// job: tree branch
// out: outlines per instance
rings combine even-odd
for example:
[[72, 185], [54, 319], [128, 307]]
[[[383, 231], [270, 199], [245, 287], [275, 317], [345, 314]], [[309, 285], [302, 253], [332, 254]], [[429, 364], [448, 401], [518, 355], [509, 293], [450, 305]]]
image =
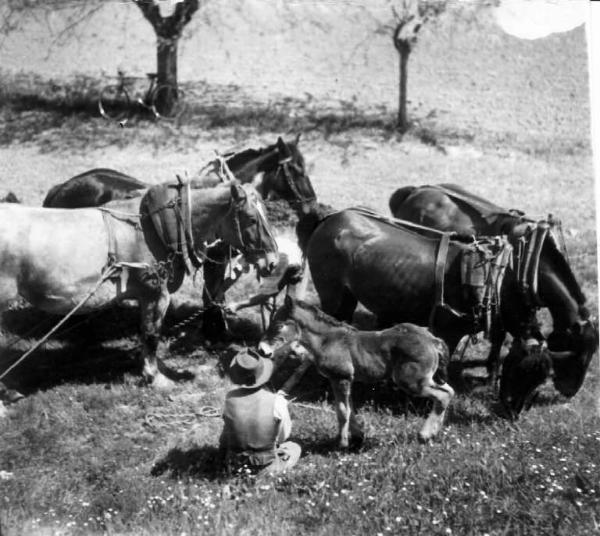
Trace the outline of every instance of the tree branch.
[[167, 39], [177, 39], [180, 37], [184, 27], [189, 23], [194, 13], [199, 9], [200, 5], [199, 0], [184, 0], [176, 4], [174, 11], [169, 17], [162, 17], [158, 4], [151, 0], [132, 0], [141, 11], [143, 15], [150, 23], [153, 27], [157, 36]]

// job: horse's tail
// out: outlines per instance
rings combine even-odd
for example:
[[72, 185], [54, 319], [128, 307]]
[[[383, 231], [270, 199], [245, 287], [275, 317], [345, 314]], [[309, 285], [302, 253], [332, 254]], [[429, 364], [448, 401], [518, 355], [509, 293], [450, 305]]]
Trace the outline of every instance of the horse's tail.
[[306, 255], [308, 243], [313, 233], [318, 226], [324, 219], [335, 211], [331, 206], [318, 203], [314, 203], [309, 212], [301, 215], [296, 226], [296, 233], [298, 241], [298, 244], [303, 254]]
[[434, 343], [438, 352], [438, 365], [437, 369], [434, 374], [433, 378], [436, 383], [446, 383], [448, 379], [448, 368], [450, 359], [450, 355], [448, 347], [446, 343], [441, 339], [435, 337]]
[[406, 186], [396, 190], [391, 196], [389, 202], [389, 207], [392, 215], [396, 217], [396, 212], [408, 197], [408, 196], [412, 194], [416, 188], [415, 186]]

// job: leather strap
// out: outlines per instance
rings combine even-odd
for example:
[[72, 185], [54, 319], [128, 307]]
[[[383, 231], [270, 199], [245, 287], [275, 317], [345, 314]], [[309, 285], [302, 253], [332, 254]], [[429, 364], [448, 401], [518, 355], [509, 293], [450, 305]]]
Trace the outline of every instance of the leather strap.
[[444, 281], [445, 271], [450, 239], [450, 235], [446, 233], [443, 233], [440, 239], [436, 259], [434, 280], [435, 282], [435, 300], [429, 318], [429, 328], [433, 330], [433, 326], [435, 319], [435, 315], [438, 308], [445, 306], [444, 299]]
[[193, 237], [191, 230], [192, 226], [191, 215], [192, 217], [191, 192], [190, 182], [178, 184], [178, 192], [180, 200], [180, 208], [181, 212], [177, 214], [178, 207], [176, 204], [175, 209], [178, 219], [178, 223], [180, 227], [180, 232], [183, 236], [179, 247], [182, 253], [187, 271], [191, 273], [190, 265], [198, 270], [202, 265], [201, 259], [196, 255]]
[[538, 284], [539, 264], [542, 248], [549, 231], [550, 227], [548, 223], [543, 221], [539, 221], [537, 226], [536, 241], [532, 246], [533, 252], [531, 256], [532, 260], [527, 277], [529, 284], [530, 299], [533, 305], [539, 306], [543, 305], [538, 293]]
[[106, 268], [112, 265], [117, 261], [117, 247], [114, 227], [110, 213], [106, 211], [101, 211], [107, 234], [108, 251]]

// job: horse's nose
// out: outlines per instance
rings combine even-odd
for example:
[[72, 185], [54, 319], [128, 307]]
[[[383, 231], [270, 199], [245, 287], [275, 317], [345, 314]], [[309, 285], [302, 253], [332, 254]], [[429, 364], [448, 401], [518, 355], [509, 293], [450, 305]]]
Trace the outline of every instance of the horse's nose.
[[277, 266], [279, 262], [279, 255], [275, 253], [268, 253], [266, 256], [266, 264], [269, 271], [270, 272], [272, 272]]
[[258, 350], [259, 354], [265, 357], [270, 357], [273, 353], [273, 351], [270, 345], [264, 341], [260, 341], [258, 345]]

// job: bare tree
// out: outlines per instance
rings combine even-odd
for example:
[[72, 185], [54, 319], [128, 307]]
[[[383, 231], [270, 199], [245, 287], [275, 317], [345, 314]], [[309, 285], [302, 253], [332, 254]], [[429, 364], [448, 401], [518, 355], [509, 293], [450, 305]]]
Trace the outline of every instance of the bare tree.
[[393, 27], [393, 43], [399, 55], [399, 99], [397, 119], [397, 129], [403, 133], [407, 131], [410, 125], [407, 112], [407, 97], [408, 63], [410, 55], [417, 41], [419, 30], [430, 18], [436, 17], [444, 11], [446, 7], [447, 0], [402, 0], [399, 8], [392, 6], [395, 23]]
[[[200, 6], [200, 0], [131, 0], [140, 10], [143, 15], [151, 24], [157, 37], [157, 71], [158, 85], [165, 84], [176, 89], [178, 84], [177, 71], [177, 56], [178, 42], [184, 29]], [[61, 9], [65, 15], [63, 27], [55, 38], [55, 42], [69, 37], [78, 25], [90, 19], [92, 15], [107, 4], [101, 0], [8, 0], [4, 6], [0, 6], [0, 33], [5, 35], [20, 28], [26, 19], [44, 20], [51, 13]], [[160, 94], [166, 100], [177, 98], [177, 92], [166, 92]], [[170, 4], [172, 8], [170, 13], [163, 15], [164, 4]], [[172, 106], [171, 102], [164, 102], [163, 105]]]
[[168, 16], [162, 16], [157, 0], [132, 0], [138, 7], [154, 29], [157, 39], [157, 66], [158, 84], [167, 84], [176, 88], [178, 83], [177, 72], [177, 55], [178, 43], [184, 28], [190, 21], [193, 15], [200, 7], [200, 0], [178, 0], [175, 4], [174, 8]]

